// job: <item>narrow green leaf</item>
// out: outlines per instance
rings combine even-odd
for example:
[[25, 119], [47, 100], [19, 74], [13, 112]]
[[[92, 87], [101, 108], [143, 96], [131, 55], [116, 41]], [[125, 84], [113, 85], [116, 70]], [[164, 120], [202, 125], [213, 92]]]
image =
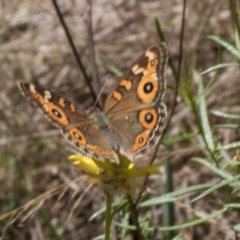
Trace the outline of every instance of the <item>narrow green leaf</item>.
[[217, 116], [222, 117], [227, 119], [240, 120], [240, 114], [231, 114], [218, 111], [211, 111], [211, 113]]
[[235, 62], [231, 63], [222, 63], [209, 68], [202, 72], [201, 75], [207, 74], [213, 71], [215, 71], [222, 68], [231, 67], [239, 67], [240, 65], [239, 63], [234, 63]]
[[[98, 216], [102, 214], [106, 211], [106, 207], [104, 207], [102, 208], [93, 214], [92, 214], [88, 220], [89, 222], [93, 220]], [[121, 199], [121, 200], [113, 204], [112, 203], [112, 207], [115, 207], [122, 206], [122, 205], [127, 203], [127, 200], [125, 199]]]
[[176, 236], [171, 240], [183, 240], [183, 236], [182, 235], [178, 235]]
[[208, 38], [216, 42], [225, 48], [229, 51], [239, 59], [240, 59], [240, 50], [238, 49], [233, 45], [229, 43], [223, 39], [219, 37], [211, 35], [212, 36], [208, 36]]
[[[230, 179], [224, 180], [217, 184], [216, 184], [208, 189], [197, 197], [191, 200], [190, 202], [194, 202], [197, 201], [202, 198], [215, 191], [220, 188], [229, 184], [240, 179], [240, 175], [237, 176]], [[240, 183], [238, 181], [238, 183], [240, 187]]]
[[201, 184], [197, 185], [189, 187], [182, 189], [169, 193], [163, 195], [159, 197], [153, 198], [144, 202], [143, 201], [140, 205], [139, 203], [139, 207], [143, 207], [150, 206], [163, 203], [167, 201], [168, 202], [175, 200], [173, 201], [178, 200], [178, 196], [186, 194], [192, 192], [200, 190], [211, 187], [214, 185], [212, 184]]
[[240, 208], [240, 203], [232, 203], [228, 204], [225, 204], [224, 207], [233, 208]]
[[204, 137], [207, 143], [209, 148], [212, 150], [214, 149], [214, 144], [211, 129], [208, 118], [207, 109], [205, 98], [204, 94], [202, 94], [203, 90], [203, 85], [202, 78], [200, 75], [199, 80], [199, 84], [198, 93], [200, 97], [199, 99], [200, 103], [200, 116], [203, 130], [204, 134]]
[[240, 126], [240, 125], [236, 124], [221, 124], [213, 126], [216, 128], [224, 128], [227, 129], [225, 128], [230, 129], [238, 129]]
[[191, 221], [186, 223], [173, 226], [169, 227], [164, 227], [156, 228], [160, 231], [169, 231], [182, 229], [187, 227], [191, 227], [205, 222], [216, 217], [220, 215], [226, 211], [227, 211], [227, 208], [223, 208], [223, 209], [216, 211], [211, 214], [210, 214], [203, 218], [193, 218], [195, 219]]
[[42, 217], [43, 221], [46, 225], [50, 232], [52, 237], [52, 239], [57, 240], [63, 240], [63, 239], [59, 234], [56, 228], [52, 223], [51, 220], [48, 215], [46, 211], [41, 208], [38, 211], [39, 215]]
[[195, 158], [197, 157], [193, 158], [192, 159], [192, 160], [201, 164], [206, 167], [210, 170], [217, 174], [219, 176], [223, 178], [228, 179], [232, 178], [232, 175], [218, 168], [217, 167], [216, 165], [211, 163], [205, 159], [199, 158]]
[[237, 224], [233, 226], [234, 231], [239, 232], [240, 232], [240, 224]]
[[104, 235], [100, 235], [96, 237], [91, 240], [104, 240], [105, 236]]
[[239, 148], [240, 146], [240, 141], [236, 142], [226, 145], [222, 146], [220, 146], [218, 147], [217, 150], [226, 149], [224, 150], [228, 149]]
[[136, 230], [136, 227], [132, 225], [128, 225], [130, 224], [126, 222], [125, 223], [121, 223], [116, 221], [113, 221], [114, 225], [118, 226], [119, 227], [130, 230]]

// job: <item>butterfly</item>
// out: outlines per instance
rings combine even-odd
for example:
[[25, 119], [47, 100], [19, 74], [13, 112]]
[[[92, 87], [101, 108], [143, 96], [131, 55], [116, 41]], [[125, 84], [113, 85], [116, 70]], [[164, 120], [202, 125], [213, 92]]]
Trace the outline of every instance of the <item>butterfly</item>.
[[98, 108], [94, 107], [87, 110], [47, 90], [43, 90], [32, 84], [24, 83], [19, 83], [19, 88], [23, 95], [37, 108], [43, 113], [51, 123], [61, 130], [61, 132], [66, 139], [72, 143], [81, 154], [95, 159], [102, 160], [118, 161], [116, 151], [126, 156], [129, 160], [133, 161], [139, 157], [142, 157], [155, 147], [162, 133], [164, 122], [166, 115], [166, 105], [162, 102], [166, 87], [165, 73], [168, 59], [168, 51], [165, 43], [160, 43], [151, 47], [134, 62], [130, 68], [126, 70], [106, 99], [102, 110]]

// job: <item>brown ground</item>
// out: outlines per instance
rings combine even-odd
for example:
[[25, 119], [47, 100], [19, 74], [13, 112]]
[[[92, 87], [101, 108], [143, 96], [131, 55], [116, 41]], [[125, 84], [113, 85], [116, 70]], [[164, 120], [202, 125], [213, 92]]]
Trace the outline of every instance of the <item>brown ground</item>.
[[[33, 198], [64, 183], [68, 183], [79, 175], [66, 160], [70, 153], [70, 149], [58, 131], [47, 122], [21, 95], [16, 85], [18, 81], [34, 82], [63, 96], [77, 103], [87, 105], [91, 102], [84, 81], [57, 17], [51, 1], [3, 0], [0, 3], [0, 59], [1, 63], [0, 70], [1, 82], [0, 96], [0, 214], [8, 212], [26, 203]], [[176, 65], [179, 55], [179, 45], [182, 9], [182, 1], [172, 0], [146, 1], [116, 1], [98, 0], [93, 3], [92, 13], [97, 65], [102, 86], [110, 74], [106, 93], [117, 79], [116, 72], [124, 71], [134, 60], [150, 46], [158, 41], [153, 18], [158, 18], [163, 30], [170, 54]], [[186, 65], [193, 71], [194, 81], [198, 82], [198, 73], [218, 63], [218, 47], [216, 43], [208, 39], [208, 35], [222, 36], [229, 42], [234, 42], [234, 36], [229, 1], [223, 0], [188, 1], [184, 39], [184, 53], [183, 76]], [[65, 223], [73, 204], [84, 192], [86, 185], [81, 182], [71, 183], [65, 194], [59, 199], [60, 193], [46, 201], [43, 205], [44, 212], [63, 238], [68, 240], [91, 239], [101, 234], [103, 230], [103, 216], [92, 222], [87, 222], [88, 217], [104, 205], [104, 197], [98, 189], [93, 188], [84, 196], [69, 223]], [[174, 188], [178, 189], [202, 183], [216, 183], [221, 179], [207, 169], [191, 161], [194, 156], [203, 156], [190, 141], [184, 141], [175, 145], [171, 151], [180, 151], [172, 157], [174, 172]], [[208, 93], [207, 98], [208, 109], [235, 113], [240, 113], [240, 101], [239, 68], [228, 68], [220, 71], [215, 82]], [[84, 1], [58, 1], [88, 75], [93, 74], [89, 53], [86, 21], [87, 17], [87, 7]], [[196, 239], [218, 239], [233, 240], [235, 235], [229, 223], [240, 221], [234, 213], [229, 213], [193, 228], [187, 228], [180, 231], [184, 240]], [[4, 239], [53, 239], [43, 217], [43, 212], [38, 212], [22, 223], [23, 214], [6, 233]], [[224, 193], [220, 196], [211, 195], [195, 203], [188, 203], [194, 196], [186, 196], [183, 200], [176, 203], [176, 220], [180, 223], [195, 216], [202, 217], [220, 208], [226, 199], [220, 199], [224, 196], [228, 197], [229, 193]], [[181, 134], [180, 126], [188, 132], [195, 132], [196, 128], [194, 120], [186, 104], [180, 99], [167, 134], [168, 138]], [[224, 145], [240, 138], [236, 131], [230, 130], [219, 132], [214, 130]], [[162, 212], [159, 206], [154, 218], [158, 225], [162, 225]], [[165, 99], [168, 106], [172, 105], [173, 91], [168, 91]], [[223, 62], [235, 61], [232, 55], [225, 52], [223, 56]], [[211, 116], [211, 125], [223, 123], [221, 119]], [[173, 84], [172, 72], [169, 67], [167, 74], [169, 85]], [[202, 138], [196, 138], [198, 146], [202, 146]], [[0, 235], [3, 229], [6, 222], [1, 222], [0, 227]], [[210, 80], [210, 76], [204, 76], [205, 84]]]

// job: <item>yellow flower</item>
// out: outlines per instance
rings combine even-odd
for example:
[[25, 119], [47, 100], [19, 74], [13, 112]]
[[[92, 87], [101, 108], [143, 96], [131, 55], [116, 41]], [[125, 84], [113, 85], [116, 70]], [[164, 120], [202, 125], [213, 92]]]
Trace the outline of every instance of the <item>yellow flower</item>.
[[135, 167], [133, 163], [124, 156], [118, 153], [119, 160], [118, 164], [112, 162], [96, 160], [85, 156], [71, 155], [68, 159], [73, 162], [73, 165], [85, 174], [89, 176], [88, 183], [93, 184], [97, 184], [105, 192], [109, 193], [113, 191], [120, 190], [128, 194], [132, 187], [139, 188], [144, 188], [144, 186], [140, 184], [137, 180], [138, 177], [142, 177], [155, 174], [159, 174], [158, 167], [162, 165], [162, 163], [152, 165], [145, 167]]

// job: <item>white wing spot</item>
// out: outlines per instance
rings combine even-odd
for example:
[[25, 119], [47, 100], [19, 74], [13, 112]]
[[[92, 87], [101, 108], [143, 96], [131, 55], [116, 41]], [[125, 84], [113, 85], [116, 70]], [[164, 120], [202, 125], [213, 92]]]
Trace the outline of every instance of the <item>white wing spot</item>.
[[157, 81], [158, 81], [158, 77], [155, 71], [152, 75], [152, 78]]
[[153, 61], [155, 57], [153, 52], [148, 50], [145, 54], [146, 58], [147, 56], [151, 62], [152, 59]]
[[140, 73], [144, 72], [145, 69], [144, 68], [140, 68], [139, 65], [137, 65], [137, 64], [132, 67], [132, 72], [136, 75], [140, 74]]
[[35, 86], [32, 84], [30, 84], [30, 89], [29, 87], [30, 91], [30, 92], [35, 93], [36, 91]]
[[144, 77], [145, 76], [149, 73], [147, 69], [146, 68], [143, 72]]
[[50, 100], [52, 97], [51, 93], [49, 91], [45, 90], [44, 93], [44, 98], [48, 100]]
[[80, 139], [80, 137], [78, 133], [74, 132], [74, 136], [78, 139]]

